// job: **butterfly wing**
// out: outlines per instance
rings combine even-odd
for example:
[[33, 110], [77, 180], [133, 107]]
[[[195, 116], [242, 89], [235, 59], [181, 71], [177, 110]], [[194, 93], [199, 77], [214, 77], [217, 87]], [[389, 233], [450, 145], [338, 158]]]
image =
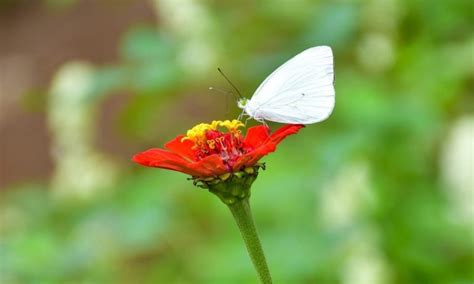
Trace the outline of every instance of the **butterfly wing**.
[[318, 122], [327, 118], [331, 113], [334, 107], [335, 99], [333, 61], [333, 56], [331, 48], [327, 46], [319, 46], [305, 50], [292, 58], [281, 66], [268, 76], [258, 88], [252, 97], [247, 103], [244, 108], [247, 114], [257, 120], [267, 120], [281, 123], [302, 124], [309, 124]]

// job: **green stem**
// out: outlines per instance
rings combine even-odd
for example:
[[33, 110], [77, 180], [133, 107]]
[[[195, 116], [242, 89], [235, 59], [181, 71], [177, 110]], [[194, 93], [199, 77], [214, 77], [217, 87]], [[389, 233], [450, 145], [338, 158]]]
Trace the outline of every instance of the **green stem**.
[[259, 276], [261, 283], [266, 284], [271, 284], [272, 282], [270, 274], [257, 232], [252, 216], [248, 198], [245, 198], [236, 202], [232, 204], [227, 204], [232, 213], [240, 231], [245, 243], [248, 252], [256, 270]]

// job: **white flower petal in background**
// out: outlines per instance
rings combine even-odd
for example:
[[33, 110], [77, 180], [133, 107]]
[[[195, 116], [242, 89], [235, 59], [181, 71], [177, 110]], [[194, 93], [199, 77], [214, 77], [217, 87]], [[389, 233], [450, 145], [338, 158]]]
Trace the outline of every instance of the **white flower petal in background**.
[[368, 177], [369, 179], [369, 169], [367, 163], [353, 163], [342, 169], [328, 185], [321, 190], [322, 197], [320, 206], [323, 223], [329, 228], [340, 228], [346, 226], [350, 226], [358, 217], [364, 205], [372, 203], [373, 198], [371, 192], [368, 190], [369, 186]]
[[180, 42], [180, 46], [178, 62], [182, 65], [183, 70], [193, 77], [205, 76], [209, 71], [214, 70], [218, 66], [216, 56], [217, 52], [216, 47], [219, 46], [219, 39], [216, 33], [216, 24], [212, 21], [212, 17], [210, 13], [207, 9], [207, 5], [195, 0], [155, 0], [153, 2], [159, 19], [166, 29], [172, 31]]
[[467, 116], [457, 120], [453, 125], [449, 134], [445, 141], [441, 156], [440, 163], [441, 174], [443, 179], [447, 186], [447, 193], [452, 205], [453, 216], [456, 222], [468, 224], [472, 227], [474, 224], [474, 169], [473, 165], [474, 155], [474, 116]]
[[380, 33], [369, 33], [364, 36], [360, 42], [357, 47], [357, 58], [361, 65], [367, 70], [373, 72], [382, 72], [387, 70], [392, 67], [395, 59], [395, 50], [394, 45], [390, 37], [384, 34]]
[[59, 70], [54, 78], [49, 95], [48, 123], [52, 137], [51, 150], [55, 165], [55, 169], [52, 180], [52, 189], [58, 197], [89, 198], [96, 194], [98, 189], [104, 189], [112, 185], [117, 175], [117, 167], [102, 154], [96, 151], [94, 147], [94, 140], [97, 129], [96, 116], [98, 106], [88, 100], [92, 83], [94, 69], [89, 64], [77, 62], [73, 62], [65, 65]]
[[377, 245], [376, 235], [376, 231], [367, 228], [359, 235], [355, 234], [352, 238], [352, 242], [348, 243], [350, 251], [342, 269], [342, 283], [347, 284], [384, 284], [391, 283], [390, 279], [391, 279], [389, 267]]
[[325, 186], [321, 192], [321, 197], [319, 206], [324, 227], [329, 231], [344, 231], [346, 236], [338, 245], [344, 252], [345, 259], [341, 268], [341, 283], [348, 284], [383, 284], [390, 283], [390, 277], [391, 273], [386, 260], [383, 256], [379, 247], [377, 233], [376, 229], [364, 215], [374, 207], [376, 201], [372, 191], [372, 187], [370, 181], [370, 168], [368, 162], [353, 162], [339, 171], [331, 182]]

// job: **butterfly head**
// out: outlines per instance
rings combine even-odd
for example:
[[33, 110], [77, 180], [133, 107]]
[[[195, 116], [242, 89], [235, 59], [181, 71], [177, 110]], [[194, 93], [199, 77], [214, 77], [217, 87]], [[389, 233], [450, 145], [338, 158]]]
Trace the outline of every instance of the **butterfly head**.
[[244, 97], [240, 98], [237, 102], [239, 108], [244, 109], [248, 102], [248, 99], [246, 98], [242, 98]]

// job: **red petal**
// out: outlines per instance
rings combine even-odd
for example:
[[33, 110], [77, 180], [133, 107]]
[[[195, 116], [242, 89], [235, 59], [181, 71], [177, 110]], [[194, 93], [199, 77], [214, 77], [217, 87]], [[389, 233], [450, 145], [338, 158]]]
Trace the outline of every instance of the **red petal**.
[[261, 158], [271, 152], [275, 151], [276, 147], [275, 143], [269, 142], [262, 145], [256, 149], [245, 154], [239, 158], [233, 166], [233, 170], [236, 171], [240, 171], [242, 168], [255, 165]]
[[222, 160], [222, 159], [219, 155], [215, 154], [206, 157], [203, 159], [197, 162], [191, 163], [190, 168], [194, 169], [201, 172], [201, 174], [196, 176], [204, 177], [217, 176], [230, 171], [229, 170], [228, 167], [226, 167]]
[[300, 124], [298, 125], [286, 125], [280, 128], [273, 133], [270, 138], [272, 142], [274, 142], [276, 144], [280, 143], [283, 139], [290, 135], [295, 134], [302, 128], [306, 126]]
[[181, 140], [185, 137], [183, 135], [179, 135], [181, 136], [177, 136], [174, 140], [172, 140], [165, 144], [165, 148], [166, 148], [172, 152], [184, 158], [194, 161], [196, 157], [195, 152], [197, 151], [193, 150], [194, 144], [195, 143], [190, 140]]
[[[237, 160], [237, 161], [233, 166], [233, 170], [236, 171], [240, 170], [243, 167], [252, 166], [260, 160], [264, 156], [276, 150], [276, 145], [282, 141], [285, 138], [290, 135], [297, 133], [305, 125], [285, 125], [276, 131], [264, 142], [260, 140], [260, 144], [253, 144], [258, 146], [256, 149], [245, 154]], [[261, 132], [258, 137], [263, 137], [262, 130], [257, 130]], [[253, 134], [257, 138], [257, 133]], [[247, 137], [250, 135], [247, 135], [246, 139], [247, 141]], [[258, 141], [256, 138], [254, 141]]]
[[205, 177], [216, 176], [228, 172], [228, 168], [224, 164], [219, 155], [211, 155], [197, 162], [189, 162], [174, 153], [161, 149], [154, 148], [137, 154], [132, 158], [133, 161], [144, 166], [160, 168], [172, 170], [199, 177]]
[[208, 171], [206, 169], [197, 167], [193, 167], [192, 164], [179, 156], [175, 154], [162, 149], [155, 148], [136, 154], [132, 159], [133, 161], [144, 166], [161, 168], [168, 169], [185, 173], [190, 175], [197, 176], [202, 176], [206, 175]]
[[247, 134], [244, 140], [244, 144], [249, 146], [253, 149], [257, 148], [259, 146], [263, 143], [267, 141], [270, 136], [270, 130], [268, 126], [261, 125], [259, 126], [255, 126], [248, 129]]

